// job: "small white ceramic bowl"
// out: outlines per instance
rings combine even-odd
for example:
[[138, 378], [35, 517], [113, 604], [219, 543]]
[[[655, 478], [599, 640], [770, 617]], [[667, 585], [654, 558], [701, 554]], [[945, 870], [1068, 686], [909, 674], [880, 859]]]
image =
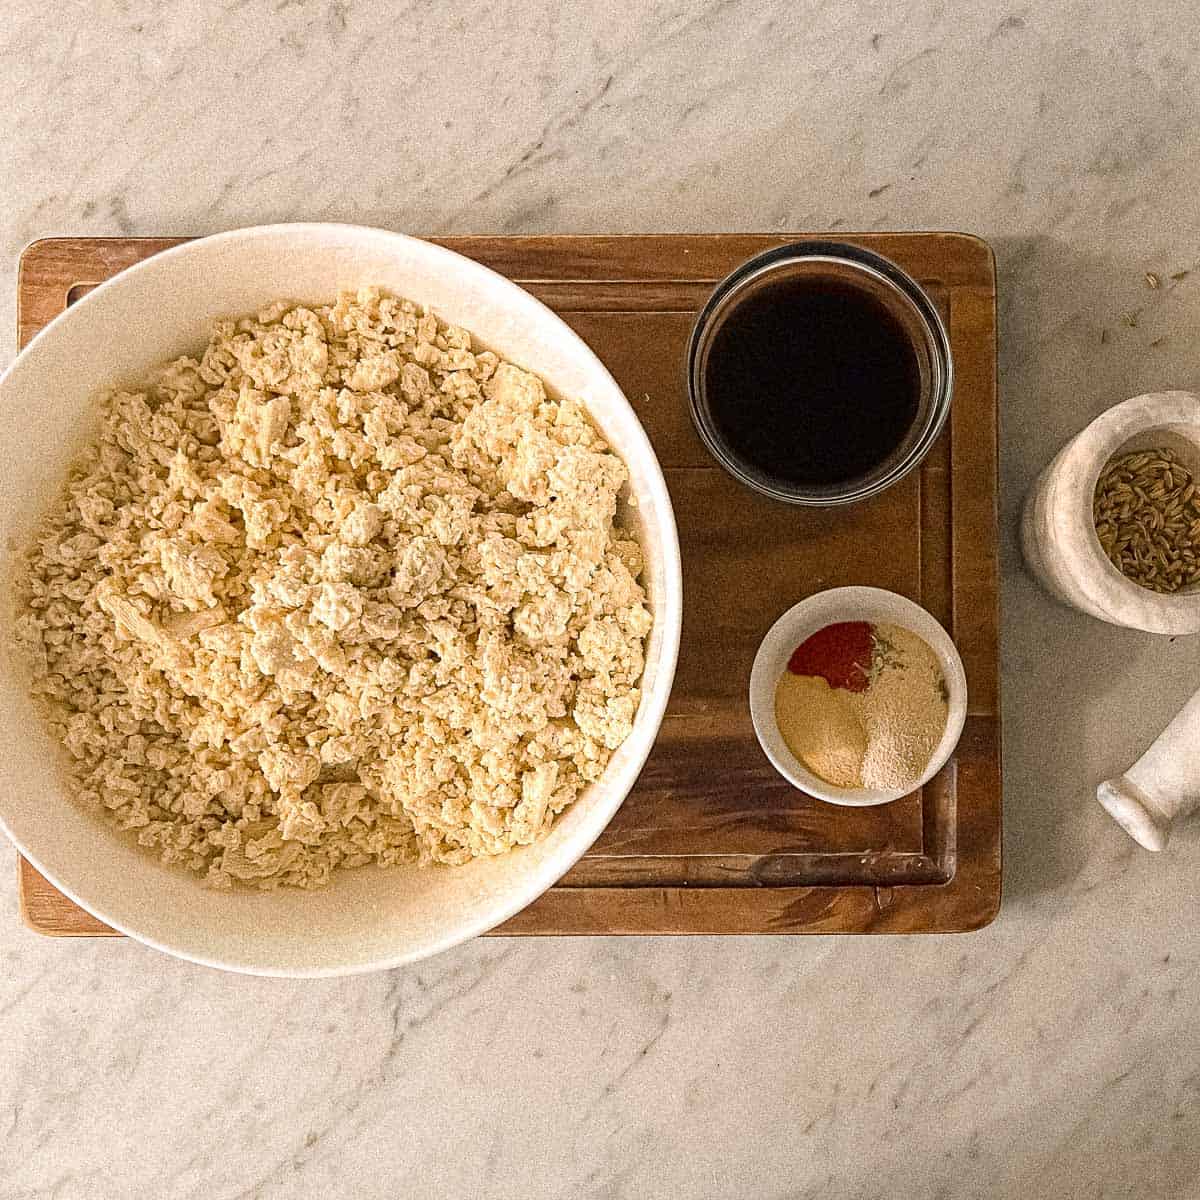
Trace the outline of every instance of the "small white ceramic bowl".
[[[862, 807], [890, 803], [921, 788], [945, 766], [961, 737], [967, 710], [967, 684], [961, 659], [948, 633], [926, 610], [897, 593], [870, 587], [843, 587], [822, 592], [805, 599], [786, 611], [767, 632], [754, 659], [749, 694], [751, 717], [760, 745], [775, 768], [795, 787], [815, 797], [836, 805]], [[835, 788], [807, 769], [789, 750], [778, 727], [775, 712], [775, 689], [795, 648], [825, 626], [847, 620], [894, 624], [911, 630], [928, 643], [938, 657], [948, 690], [948, 718], [944, 734], [923, 775], [912, 787], [889, 790]]]
[[[340, 289], [375, 284], [431, 307], [440, 317], [468, 328], [482, 343], [541, 376], [554, 391], [580, 399], [629, 470], [627, 519], [640, 531], [653, 624], [646, 650], [641, 703], [632, 731], [598, 782], [587, 788], [539, 843], [455, 869], [371, 868], [339, 872], [328, 888], [313, 892], [213, 892], [181, 871], [168, 870], [67, 800], [59, 773], [60, 751], [34, 716], [22, 675], [0, 650], [0, 828], [55, 886], [109, 925], [164, 951], [200, 963], [248, 973], [289, 976], [339, 975], [396, 966], [450, 947], [503, 922], [557, 881], [598, 837], [635, 781], [655, 740], [671, 689], [680, 631], [682, 596], [679, 550], [671, 504], [657, 458], [632, 408], [601, 361], [562, 320], [522, 288], [472, 260], [430, 243], [392, 232], [344, 225], [302, 224], [241, 229], [181, 245], [120, 274], [67, 310], [36, 337], [0, 379], [0, 547], [22, 545], [89, 429], [89, 399], [98, 389], [140, 375], [153, 365], [204, 346], [214, 317], [252, 312], [279, 297], [312, 303], [332, 300]], [[8, 641], [9, 588], [4, 580], [0, 646]]]

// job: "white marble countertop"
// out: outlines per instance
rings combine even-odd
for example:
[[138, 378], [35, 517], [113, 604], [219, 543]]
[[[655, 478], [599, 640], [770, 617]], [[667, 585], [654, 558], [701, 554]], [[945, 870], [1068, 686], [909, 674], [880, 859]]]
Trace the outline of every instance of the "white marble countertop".
[[482, 941], [413, 969], [343, 981], [283, 982], [232, 977], [173, 961], [127, 941], [46, 941], [21, 927], [11, 869], [0, 874], [0, 1200], [234, 1197], [606, 1198], [1171, 1197], [1200, 1197], [1200, 822], [1183, 829], [1164, 856], [1138, 851], [1091, 799], [1096, 781], [1126, 766], [1200, 680], [1200, 639], [1175, 643], [1106, 627], [1054, 605], [1023, 575], [1012, 533], [1025, 486], [1065, 437], [1111, 403], [1141, 390], [1200, 386], [1200, 71], [1192, 6], [1182, 0], [943, 4], [928, 0], [793, 5], [784, 0], [383, 4], [357, 0], [109, 0], [61, 5], [9, 0], [0, 29], [0, 364], [11, 359], [16, 254], [43, 234], [195, 234], [272, 220], [336, 218], [419, 232], [569, 232], [954, 228], [981, 233], [997, 248], [1002, 292], [1004, 658], [1007, 894], [999, 921], [977, 936], [910, 938]]

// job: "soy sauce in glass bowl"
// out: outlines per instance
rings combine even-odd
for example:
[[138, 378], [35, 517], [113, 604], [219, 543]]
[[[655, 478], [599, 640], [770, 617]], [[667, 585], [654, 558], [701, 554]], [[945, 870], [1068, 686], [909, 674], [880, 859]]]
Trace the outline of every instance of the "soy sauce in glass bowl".
[[914, 280], [889, 260], [846, 243], [806, 242], [776, 248], [745, 263], [719, 285], [696, 321], [688, 351], [688, 378], [692, 415], [701, 438], [720, 463], [741, 482], [771, 497], [795, 504], [829, 506], [874, 496], [916, 467], [935, 441], [948, 416], [952, 386], [952, 363], [948, 337], [933, 302]]

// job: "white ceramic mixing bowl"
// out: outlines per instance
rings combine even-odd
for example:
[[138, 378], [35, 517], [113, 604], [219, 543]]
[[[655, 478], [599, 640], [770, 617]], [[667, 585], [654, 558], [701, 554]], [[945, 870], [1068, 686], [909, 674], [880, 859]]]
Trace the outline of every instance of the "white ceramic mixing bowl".
[[[0, 677], [0, 828], [53, 884], [104, 922], [150, 945], [192, 961], [249, 973], [294, 976], [338, 975], [396, 966], [436, 953], [500, 924], [547, 889], [575, 863], [611, 819], [639, 774], [657, 733], [671, 689], [680, 632], [682, 593], [676, 526], [661, 469], [634, 411], [601, 361], [565, 323], [531, 295], [496, 273], [445, 248], [392, 232], [343, 225], [307, 224], [248, 228], [195, 241], [155, 256], [93, 291], [38, 335], [0, 380], [0, 545], [21, 544], [88, 432], [88, 400], [99, 389], [138, 376], [155, 363], [202, 348], [214, 317], [252, 312], [271, 300], [328, 301], [341, 289], [373, 283], [431, 307], [440, 317], [468, 328], [483, 344], [540, 375], [555, 392], [580, 399], [630, 470], [628, 519], [638, 530], [647, 561], [646, 581], [654, 622], [647, 649], [642, 701], [632, 734], [613, 757], [601, 781], [587, 789], [539, 844], [456, 869], [369, 868], [339, 873], [329, 889], [311, 893], [212, 892], [186, 874], [163, 868], [74, 806], [63, 793], [59, 752], [34, 716], [20, 672], [5, 652]], [[8, 642], [11, 586], [6, 576], [2, 639]]]

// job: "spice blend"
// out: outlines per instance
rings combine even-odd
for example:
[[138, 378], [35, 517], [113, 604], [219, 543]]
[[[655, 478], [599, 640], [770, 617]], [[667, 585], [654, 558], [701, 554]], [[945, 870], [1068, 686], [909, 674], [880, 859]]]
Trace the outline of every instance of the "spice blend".
[[1170, 449], [1157, 449], [1124, 454], [1111, 460], [1101, 474], [1094, 493], [1093, 517], [1097, 535], [1107, 557], [1127, 578], [1153, 591], [1168, 594], [1200, 581], [1200, 500], [1195, 479]]
[[924, 772], [944, 732], [948, 716], [948, 693], [937, 655], [921, 637], [899, 625], [844, 622], [824, 627], [797, 647], [776, 687], [776, 720], [788, 749], [812, 772], [835, 787], [886, 790], [914, 786]]
[[841, 688], [854, 692], [861, 692], [867, 687], [874, 648], [872, 626], [866, 622], [841, 622], [824, 627], [795, 649], [788, 663], [788, 671], [794, 675], [821, 677], [832, 688]]

